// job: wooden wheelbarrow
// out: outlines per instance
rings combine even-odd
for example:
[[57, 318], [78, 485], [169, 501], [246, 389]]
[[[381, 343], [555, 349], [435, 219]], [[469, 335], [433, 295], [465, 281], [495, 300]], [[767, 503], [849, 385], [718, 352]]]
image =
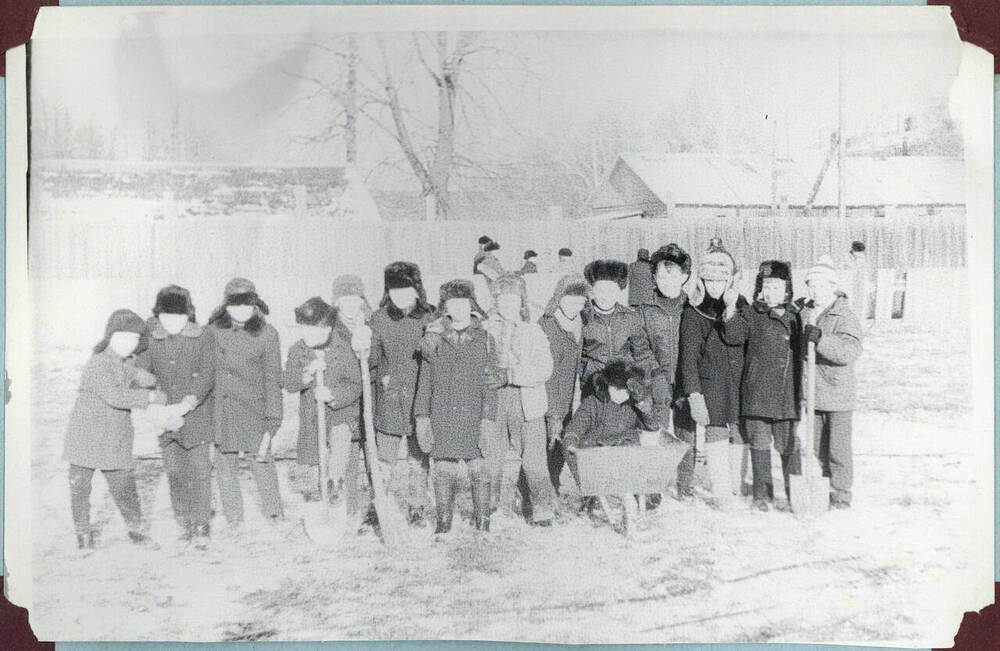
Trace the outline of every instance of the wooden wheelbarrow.
[[615, 523], [607, 498], [611, 495], [619, 495], [625, 507], [623, 527], [626, 537], [634, 537], [635, 524], [645, 511], [645, 494], [663, 494], [676, 479], [678, 464], [691, 446], [671, 436], [665, 436], [665, 440], [655, 445], [578, 448], [575, 453], [567, 454], [567, 463], [582, 495], [586, 497], [597, 497], [610, 522]]

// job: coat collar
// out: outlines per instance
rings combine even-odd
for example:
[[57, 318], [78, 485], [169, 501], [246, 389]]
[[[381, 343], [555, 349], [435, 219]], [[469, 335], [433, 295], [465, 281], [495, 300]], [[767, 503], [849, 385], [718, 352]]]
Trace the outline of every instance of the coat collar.
[[[154, 318], [148, 319], [148, 323], [150, 335], [153, 339], [162, 340], [168, 338], [169, 334], [163, 327], [158, 318]], [[200, 337], [204, 329], [202, 325], [189, 321], [184, 327], [178, 335], [191, 338], [196, 338]]]
[[[846, 294], [842, 292], [838, 291], [835, 300], [826, 309], [821, 312], [821, 315], [826, 314], [833, 316], [844, 316], [845, 310], [848, 306]], [[816, 306], [813, 300], [805, 300], [801, 302], [801, 309], [815, 310]]]
[[647, 299], [644, 304], [658, 307], [667, 310], [681, 308], [688, 303], [688, 295], [682, 290], [678, 296], [673, 298], [664, 297], [658, 291], [654, 291], [653, 299]]

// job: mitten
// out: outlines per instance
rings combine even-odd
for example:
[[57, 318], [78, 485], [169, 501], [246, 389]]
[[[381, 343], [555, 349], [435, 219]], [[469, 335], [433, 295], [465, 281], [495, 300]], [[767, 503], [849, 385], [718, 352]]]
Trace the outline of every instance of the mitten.
[[807, 342], [818, 343], [822, 335], [822, 330], [818, 327], [811, 324], [806, 324], [804, 331], [804, 337]]
[[166, 394], [162, 391], [158, 390], [154, 390], [149, 392], [149, 403], [159, 405], [166, 405], [168, 398]]
[[139, 387], [153, 389], [156, 385], [156, 379], [154, 375], [145, 369], [137, 368], [135, 371], [135, 376], [134, 381]]
[[703, 395], [699, 393], [691, 393], [688, 398], [689, 405], [692, 419], [699, 425], [706, 426], [710, 424], [710, 416]]
[[416, 429], [417, 441], [420, 448], [424, 453], [429, 454], [434, 442], [434, 437], [429, 417], [422, 416], [416, 418]]
[[327, 403], [331, 401], [333, 397], [331, 390], [326, 386], [318, 386], [315, 390], [315, 396], [318, 402]]
[[554, 448], [556, 442], [561, 441], [563, 428], [562, 427], [562, 419], [557, 417], [546, 417], [546, 430], [548, 443], [548, 447], [550, 450]]

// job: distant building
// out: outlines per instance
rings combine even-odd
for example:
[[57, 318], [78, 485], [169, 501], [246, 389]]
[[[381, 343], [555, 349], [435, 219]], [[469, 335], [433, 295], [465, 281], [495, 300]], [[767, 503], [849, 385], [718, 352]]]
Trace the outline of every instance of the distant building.
[[[694, 153], [650, 154], [623, 153], [619, 156], [604, 186], [591, 204], [592, 219], [619, 219], [632, 217], [665, 218], [692, 216], [766, 216], [770, 215], [813, 216], [838, 215], [838, 175], [836, 161], [831, 161], [820, 179], [824, 164], [822, 155], [793, 160], [761, 157]], [[964, 165], [960, 158], [921, 156], [893, 156], [884, 158], [848, 157], [845, 161], [845, 203], [849, 216], [884, 216], [898, 214], [965, 214]]]

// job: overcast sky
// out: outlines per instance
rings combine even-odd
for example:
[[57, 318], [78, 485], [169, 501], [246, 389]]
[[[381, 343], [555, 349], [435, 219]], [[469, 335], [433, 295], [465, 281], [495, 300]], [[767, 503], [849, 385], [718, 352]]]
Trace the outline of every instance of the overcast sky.
[[[818, 146], [836, 125], [839, 52], [842, 57], [847, 131], [896, 115], [918, 114], [932, 106], [945, 106], [960, 61], [960, 43], [945, 12], [885, 7], [877, 12], [853, 10], [663, 11], [609, 23], [585, 14], [578, 24], [560, 14], [492, 13], [505, 20], [486, 20], [462, 10], [470, 19], [449, 26], [534, 26], [542, 31], [498, 31], [489, 40], [511, 55], [499, 61], [487, 55], [475, 66], [480, 96], [493, 113], [470, 117], [498, 158], [518, 152], [538, 137], [583, 127], [602, 114], [643, 126], [665, 113], [694, 114], [732, 135], [724, 145], [733, 152], [771, 128], [764, 118], [776, 119], [779, 148], [794, 153]], [[445, 9], [416, 8], [412, 14], [390, 13], [386, 7], [345, 14], [345, 8], [304, 9], [162, 8], [107, 9], [88, 14], [87, 22], [58, 11], [40, 18], [32, 50], [32, 93], [49, 105], [64, 106], [75, 120], [90, 121], [125, 134], [142, 132], [148, 120], [167, 120], [177, 105], [191, 122], [228, 143], [232, 158], [253, 163], [340, 163], [342, 145], [306, 150], [290, 145], [292, 136], [305, 133], [330, 109], [323, 102], [293, 103], [313, 89], [295, 75], [321, 72], [328, 58], [313, 46], [344, 29], [436, 28]], [[412, 57], [400, 54], [394, 64], [409, 83], [403, 100], [416, 111], [432, 108], [433, 90], [423, 83]], [[362, 169], [399, 154], [395, 143], [371, 125], [363, 126], [361, 156]], [[410, 33], [386, 34], [401, 54], [412, 46]], [[370, 65], [380, 66], [370, 38], [362, 36], [362, 54]], [[501, 108], [513, 131], [497, 120]]]

